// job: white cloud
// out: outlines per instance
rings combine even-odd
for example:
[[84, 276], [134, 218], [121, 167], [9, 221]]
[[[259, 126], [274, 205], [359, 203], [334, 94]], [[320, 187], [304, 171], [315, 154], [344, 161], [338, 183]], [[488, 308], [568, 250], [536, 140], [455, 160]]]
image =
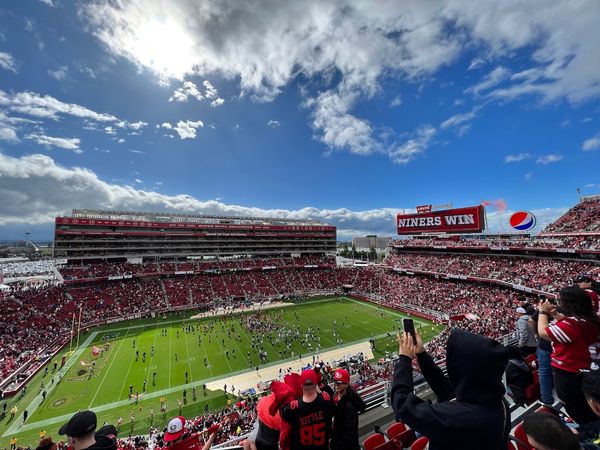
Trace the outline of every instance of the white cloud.
[[557, 154], [550, 154], [546, 155], [543, 155], [539, 157], [536, 161], [536, 163], [545, 165], [561, 161], [564, 157], [563, 155]]
[[15, 128], [5, 123], [0, 123], [0, 140], [13, 143], [19, 142], [20, 140], [17, 135]]
[[520, 162], [531, 158], [531, 154], [527, 153], [521, 153], [517, 154], [511, 154], [507, 155], [504, 159], [505, 163], [507, 163]]
[[354, 211], [343, 208], [337, 209], [322, 209], [307, 207], [295, 210], [277, 209], [264, 209], [252, 207], [226, 204], [215, 200], [200, 200], [188, 195], [169, 196], [158, 193], [110, 183], [102, 180], [93, 172], [87, 169], [78, 167], [65, 167], [58, 164], [50, 157], [45, 155], [30, 155], [16, 158], [0, 154], [0, 177], [3, 181], [2, 194], [5, 201], [0, 203], [0, 225], [15, 223], [46, 224], [52, 223], [57, 215], [68, 213], [73, 208], [96, 208], [103, 209], [187, 212], [241, 216], [280, 217], [302, 219], [317, 219], [340, 226], [340, 233], [356, 231], [362, 233], [371, 232], [392, 234], [394, 230], [395, 216], [399, 208], [385, 208], [362, 211]]
[[585, 151], [591, 151], [600, 149], [600, 133], [595, 136], [586, 140], [582, 143], [582, 150]]
[[147, 122], [139, 121], [138, 122], [128, 123], [128, 126], [129, 128], [137, 131], [143, 128], [148, 126], [148, 124]]
[[317, 137], [331, 149], [347, 150], [354, 154], [367, 155], [377, 152], [382, 151], [381, 144], [373, 138], [371, 124], [366, 120], [360, 119], [349, 113], [359, 94], [358, 92], [343, 92], [328, 91], [321, 93], [316, 99], [307, 101], [307, 106], [315, 106], [313, 116], [313, 127], [317, 132]]
[[111, 126], [106, 126], [104, 129], [105, 133], [111, 135], [116, 135], [116, 130]]
[[125, 141], [125, 139], [121, 138], [120, 138], [116, 141], [119, 143], [124, 143]]
[[96, 78], [96, 73], [92, 68], [88, 67], [84, 67], [80, 69], [80, 71], [86, 74], [91, 78]]
[[390, 103], [389, 107], [396, 107], [401, 106], [402, 102], [402, 100], [400, 96], [398, 95], [399, 96], [395, 96]]
[[389, 154], [390, 158], [394, 163], [401, 164], [406, 164], [424, 152], [430, 144], [436, 133], [436, 129], [430, 125], [423, 125], [416, 130], [415, 137], [412, 138], [392, 149]]
[[56, 147], [64, 149], [73, 151], [78, 154], [83, 152], [80, 148], [80, 138], [67, 138], [51, 137], [46, 135], [40, 134], [31, 134], [26, 136], [26, 139], [32, 140], [41, 145], [43, 145], [48, 148], [52, 147]]
[[128, 152], [136, 154], [141, 154], [146, 155], [147, 153], [143, 151], [132, 149], [130, 150], [128, 150]]
[[133, 180], [137, 183], [142, 183], [142, 180], [141, 180], [137, 178], [136, 178]]
[[52, 7], [56, 6], [53, 2], [53, 0], [40, 0], [40, 1], [48, 6]]
[[184, 81], [181, 87], [175, 90], [169, 100], [170, 101], [184, 102], [188, 100], [189, 97], [194, 98], [199, 101], [206, 99], [213, 100], [209, 103], [211, 107], [216, 107], [221, 106], [226, 101], [218, 96], [218, 91], [207, 79], [203, 83], [205, 90], [204, 94], [201, 93], [197, 85], [191, 81]]
[[[68, 213], [74, 208], [87, 208], [125, 210], [186, 212], [213, 215], [277, 217], [296, 219], [314, 219], [337, 226], [339, 239], [345, 239], [354, 235], [377, 234], [382, 236], [395, 234], [395, 216], [403, 208], [393, 207], [356, 211], [344, 208], [332, 209], [321, 209], [309, 206], [295, 210], [279, 209], [266, 209], [224, 203], [218, 200], [201, 200], [184, 194], [171, 196], [127, 186], [108, 183], [86, 168], [60, 166], [49, 156], [38, 154], [16, 158], [0, 154], [0, 177], [3, 181], [1, 190], [4, 201], [0, 203], [0, 225], [15, 224], [52, 224], [56, 216]], [[532, 210], [542, 227], [564, 213], [566, 208]], [[488, 222], [492, 229], [500, 221], [492, 211]], [[503, 217], [509, 217], [509, 212], [505, 212]]]
[[469, 112], [457, 114], [444, 121], [440, 126], [442, 129], [446, 129], [446, 128], [459, 126], [471, 121], [476, 117], [477, 112], [475, 109]]
[[477, 95], [484, 91], [496, 86], [497, 85], [508, 78], [510, 76], [510, 72], [506, 67], [498, 66], [488, 74], [477, 84], [466, 89], [464, 93], [471, 93]]
[[187, 101], [190, 96], [198, 100], [202, 100], [205, 98], [198, 89], [197, 85], [191, 81], [184, 81], [182, 87], [174, 91], [172, 95], [169, 99], [169, 101], [173, 101], [182, 102]]
[[68, 67], [66, 66], [62, 66], [57, 69], [53, 70], [50, 70], [49, 68], [48, 72], [49, 76], [59, 81], [60, 81], [64, 80], [68, 73]]
[[[516, 4], [512, 2], [453, 0], [442, 2], [386, 2], [373, 9], [372, 1], [324, 0], [317, 2], [283, 2], [279, 0], [252, 0], [241, 2], [209, 2], [171, 1], [166, 9], [162, 0], [133, 0], [126, 2], [94, 1], [80, 3], [80, 13], [89, 23], [89, 28], [113, 54], [124, 57], [156, 73], [162, 81], [183, 80], [188, 76], [215, 74], [240, 83], [241, 94], [260, 101], [271, 101], [296, 77], [324, 79], [327, 85], [306, 104], [311, 106], [315, 136], [331, 149], [348, 151], [356, 154], [389, 153], [400, 144], [380, 140], [368, 119], [357, 117], [353, 110], [358, 102], [371, 98], [381, 90], [380, 77], [412, 81], [432, 75], [442, 67], [455, 61], [459, 55], [474, 48], [482, 55], [472, 60], [469, 69], [474, 70], [485, 64], [507, 64], [518, 55], [520, 71], [514, 75], [503, 66], [499, 66], [466, 91], [502, 99], [534, 94], [546, 101], [563, 98], [576, 102], [600, 96], [600, 61], [595, 43], [600, 41], [600, 11], [595, 0], [561, 1], [532, 0]], [[209, 88], [203, 97], [217, 96]]]
[[267, 123], [268, 126], [273, 128], [277, 128], [281, 125], [279, 121], [275, 120], [269, 120]]
[[476, 58], [472, 59], [467, 69], [468, 70], [475, 70], [479, 68], [485, 64], [486, 62], [487, 61], [483, 58], [479, 57], [474, 57]]
[[531, 180], [533, 177], [533, 172], [529, 172], [525, 174], [524, 177], [525, 180]]
[[57, 120], [63, 115], [69, 115], [85, 119], [89, 119], [100, 122], [111, 122], [119, 120], [110, 114], [98, 113], [80, 105], [71, 103], [65, 103], [48, 95], [43, 95], [27, 91], [14, 94], [0, 90], [0, 105], [5, 107], [12, 111], [35, 117]]
[[4, 52], [0, 52], [0, 68], [17, 73], [17, 63], [16, 61], [11, 54]]
[[206, 91], [205, 93], [205, 97], [209, 99], [214, 99], [218, 97], [218, 91], [208, 80], [204, 80], [203, 82], [203, 86], [204, 86]]
[[172, 129], [177, 132], [181, 140], [188, 139], [196, 139], [196, 133], [198, 128], [202, 128], [204, 126], [203, 122], [199, 120], [197, 121], [186, 120], [184, 121], [178, 121], [177, 125], [173, 127], [168, 123], [164, 123], [161, 125], [163, 128]]

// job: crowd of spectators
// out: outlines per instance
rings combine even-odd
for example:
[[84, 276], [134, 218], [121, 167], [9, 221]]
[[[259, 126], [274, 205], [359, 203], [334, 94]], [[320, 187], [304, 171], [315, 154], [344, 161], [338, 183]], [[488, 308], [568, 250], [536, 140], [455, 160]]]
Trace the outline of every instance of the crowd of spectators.
[[533, 258], [519, 257], [503, 257], [478, 255], [432, 254], [396, 253], [388, 256], [385, 261], [386, 265], [393, 268], [400, 268], [493, 279], [529, 287], [547, 292], [556, 292], [561, 288], [571, 283], [574, 278], [583, 273], [593, 274], [600, 271], [600, 267], [590, 262], [571, 260]]
[[600, 196], [596, 196], [584, 199], [556, 221], [546, 227], [542, 233], [570, 233], [593, 232], [600, 232]]
[[0, 271], [6, 279], [7, 278], [28, 277], [44, 275], [52, 275], [55, 265], [55, 263], [53, 259], [43, 259], [39, 260], [36, 260], [2, 263], [0, 259]]
[[476, 250], [523, 249], [549, 250], [566, 249], [600, 251], [600, 235], [545, 236], [530, 237], [520, 237], [517, 235], [513, 237], [459, 237], [459, 236], [448, 238], [428, 237], [422, 238], [422, 237], [392, 241], [392, 246], [397, 248], [464, 249]]
[[[256, 270], [242, 270], [233, 272], [145, 277], [54, 286], [49, 283], [34, 289], [24, 289], [21, 284], [11, 284], [11, 292], [0, 301], [6, 319], [0, 327], [0, 337], [4, 344], [0, 352], [0, 372], [4, 380], [18, 367], [45, 352], [49, 344], [69, 337], [73, 316], [79, 317], [81, 310], [81, 325], [85, 326], [113, 319], [146, 315], [151, 312], [193, 308], [205, 310], [217, 306], [298, 297], [317, 294], [337, 294], [349, 290], [391, 307], [402, 307], [406, 310], [429, 312], [441, 318], [440, 312], [456, 315], [471, 313], [483, 318], [470, 325], [491, 336], [500, 336], [509, 330], [501, 320], [492, 320], [491, 317], [504, 317], [513, 291], [502, 288], [450, 282], [424, 277], [399, 276], [385, 266], [375, 266], [364, 268], [309, 269], [304, 267], [292, 268], [282, 264], [280, 269]], [[559, 265], [554, 275], [544, 272], [543, 277], [531, 275], [527, 282], [544, 284], [544, 278], [552, 285], [556, 276], [571, 272]], [[237, 267], [256, 263], [235, 261]], [[522, 267], [514, 272], [515, 276], [524, 271]], [[461, 264], [455, 263], [455, 267], [465, 270]]]
[[279, 268], [300, 268], [309, 266], [331, 267], [335, 266], [335, 257], [306, 255], [301, 257], [289, 257], [256, 259], [200, 260], [196, 261], [192, 260], [165, 262], [147, 262], [143, 264], [135, 264], [124, 262], [106, 262], [102, 263], [94, 262], [64, 265], [59, 268], [63, 277], [67, 280], [113, 277], [122, 276], [152, 274], [171, 274], [177, 272], [189, 272], [200, 273], [208, 271], [233, 271], [256, 270], [269, 270]]

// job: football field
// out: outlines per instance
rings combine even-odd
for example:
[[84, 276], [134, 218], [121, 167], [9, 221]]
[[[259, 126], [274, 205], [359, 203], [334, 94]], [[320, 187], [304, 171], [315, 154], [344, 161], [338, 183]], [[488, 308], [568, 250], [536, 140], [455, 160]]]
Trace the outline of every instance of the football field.
[[[21, 418], [0, 421], [1, 438], [7, 442], [13, 436], [17, 436], [19, 445], [37, 445], [37, 434], [41, 429], [56, 437], [58, 428], [77, 410], [92, 409], [98, 414], [99, 422], [117, 423], [118, 417], [122, 417], [121, 435], [147, 432], [150, 424], [161, 427], [174, 415], [194, 416], [202, 414], [206, 407], [213, 409], [224, 406], [228, 398], [223, 390], [204, 390], [202, 385], [237, 374], [297, 360], [302, 353], [305, 358], [323, 351], [373, 339], [376, 343], [375, 357], [382, 356], [386, 350], [396, 351], [395, 334], [403, 314], [351, 299], [337, 298], [313, 301], [251, 313], [242, 313], [227, 317], [192, 318], [192, 313], [120, 323], [94, 329], [80, 337], [80, 346], [70, 356], [62, 373], [53, 372], [53, 360], [46, 375], [43, 370], [30, 384], [25, 395], [9, 402], [9, 408], [16, 402], [20, 415], [26, 408], [30, 416], [24, 424]], [[426, 341], [438, 334], [441, 328], [421, 319], [414, 318]], [[160, 411], [161, 396], [167, 405], [164, 418]], [[39, 394], [45, 390], [48, 394], [44, 400]]]

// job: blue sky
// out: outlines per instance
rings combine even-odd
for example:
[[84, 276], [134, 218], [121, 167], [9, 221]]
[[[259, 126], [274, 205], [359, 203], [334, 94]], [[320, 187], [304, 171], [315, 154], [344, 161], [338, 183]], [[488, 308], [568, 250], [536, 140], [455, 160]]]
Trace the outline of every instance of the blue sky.
[[511, 210], [533, 210], [542, 226], [577, 201], [577, 187], [585, 194], [600, 193], [600, 29], [600, 9], [595, 1], [466, 2], [378, 2], [333, 0], [296, 3], [275, 1], [185, 1], [129, 0], [118, 6], [101, 1], [25, 0], [0, 6], [0, 191], [4, 199], [0, 206], [0, 239], [19, 239], [26, 230], [39, 239], [51, 238], [53, 217], [76, 208], [127, 209], [315, 218], [338, 226], [340, 239], [367, 233], [394, 235], [394, 213], [426, 203], [452, 203], [458, 207], [504, 198], [507, 211], [489, 210], [492, 226], [503, 228]]

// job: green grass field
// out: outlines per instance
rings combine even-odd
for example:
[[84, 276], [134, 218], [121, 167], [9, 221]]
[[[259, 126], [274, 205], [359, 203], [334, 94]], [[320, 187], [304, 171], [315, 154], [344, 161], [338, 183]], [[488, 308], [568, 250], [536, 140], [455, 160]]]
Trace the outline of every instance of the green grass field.
[[[233, 374], [296, 358], [302, 353], [308, 354], [306, 345], [288, 338], [273, 344], [265, 337], [263, 345], [268, 355], [267, 361], [261, 362], [256, 351], [251, 348], [252, 335], [257, 340], [262, 331], [250, 331], [240, 322], [241, 313], [225, 321], [217, 318], [190, 319], [191, 312], [167, 317], [124, 322], [95, 329], [80, 337], [80, 348], [70, 356], [68, 363], [72, 364], [59, 383], [50, 363], [47, 376], [43, 371], [29, 384], [25, 395], [9, 401], [8, 411], [16, 403], [20, 413], [28, 408], [29, 417], [24, 425], [19, 419], [0, 421], [1, 446], [5, 446], [13, 435], [17, 436], [19, 445], [37, 445], [37, 433], [42, 429], [57, 438], [57, 430], [74, 412], [84, 409], [96, 410], [100, 422], [116, 423], [118, 416], [124, 417], [121, 435], [146, 432], [151, 422], [149, 409], [154, 408], [153, 424], [162, 428], [172, 416], [179, 414], [178, 399], [183, 399], [183, 389], [187, 394], [187, 401], [181, 411], [185, 416], [201, 415], [207, 403], [211, 409], [225, 406], [227, 399], [223, 391], [203, 391], [201, 384]], [[395, 336], [401, 314], [366, 303], [348, 299], [324, 299], [264, 311], [262, 322], [271, 323], [274, 328], [298, 329], [302, 337], [312, 325], [314, 334], [319, 336], [322, 351], [375, 338], [376, 344], [375, 357], [383, 356], [386, 351], [397, 351]], [[441, 328], [423, 320], [414, 318], [426, 341], [438, 334]], [[42, 382], [48, 392], [46, 399], [36, 408], [32, 402], [42, 389]], [[160, 411], [160, 396], [165, 396], [167, 408], [165, 420]], [[130, 385], [139, 396], [138, 403], [129, 398]], [[104, 351], [96, 358], [91, 354], [93, 345]], [[192, 400], [192, 386], [196, 386], [197, 398]], [[133, 423], [130, 419], [131, 411], [137, 415]], [[314, 346], [312, 354], [316, 352], [316, 341], [311, 337]], [[191, 326], [191, 330], [185, 331], [185, 326]], [[92, 361], [96, 361], [91, 374]], [[334, 337], [334, 320], [337, 333]], [[292, 343], [286, 350], [286, 342]]]

